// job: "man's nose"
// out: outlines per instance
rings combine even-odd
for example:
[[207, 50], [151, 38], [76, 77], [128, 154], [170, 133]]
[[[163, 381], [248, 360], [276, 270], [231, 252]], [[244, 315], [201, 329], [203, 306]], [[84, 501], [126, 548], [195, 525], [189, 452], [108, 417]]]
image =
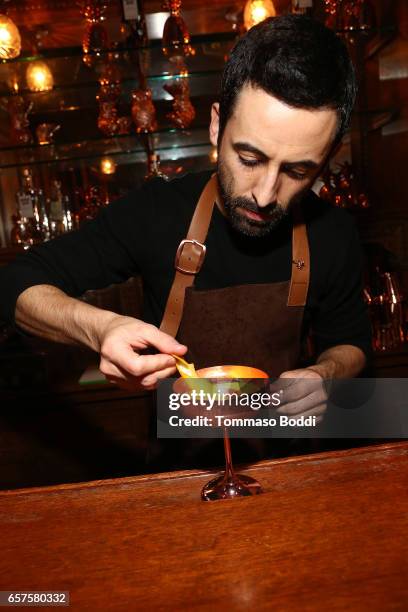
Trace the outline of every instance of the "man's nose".
[[265, 207], [277, 200], [277, 195], [279, 183], [279, 172], [277, 171], [269, 171], [257, 181], [257, 183], [252, 190], [252, 196], [254, 200], [259, 207]]

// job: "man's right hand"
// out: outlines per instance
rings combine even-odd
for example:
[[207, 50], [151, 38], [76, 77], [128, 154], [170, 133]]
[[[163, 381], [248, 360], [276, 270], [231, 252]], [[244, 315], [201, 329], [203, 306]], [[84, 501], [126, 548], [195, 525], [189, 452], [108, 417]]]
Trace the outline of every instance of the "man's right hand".
[[[111, 320], [101, 332], [99, 336], [101, 358], [100, 363], [100, 370], [108, 380], [127, 390], [133, 390], [140, 389], [151, 390], [155, 388], [159, 380], [172, 376], [176, 373], [175, 360], [169, 353], [174, 353], [181, 356], [186, 353], [187, 347], [178, 343], [174, 338], [162, 332], [156, 327], [133, 318], [118, 315]], [[141, 354], [143, 350], [153, 348], [157, 350], [159, 354]]]
[[[58, 288], [50, 285], [35, 285], [22, 292], [17, 300], [15, 316], [17, 325], [29, 333], [53, 341], [87, 346], [101, 355], [100, 369], [107, 379], [128, 390], [142, 389], [153, 389], [160, 379], [173, 375], [176, 371], [174, 358], [168, 354], [185, 355], [187, 347], [178, 343], [174, 338], [162, 332], [154, 326], [134, 318], [120, 315], [91, 305], [68, 296]], [[144, 350], [154, 348], [159, 354], [141, 354]]]

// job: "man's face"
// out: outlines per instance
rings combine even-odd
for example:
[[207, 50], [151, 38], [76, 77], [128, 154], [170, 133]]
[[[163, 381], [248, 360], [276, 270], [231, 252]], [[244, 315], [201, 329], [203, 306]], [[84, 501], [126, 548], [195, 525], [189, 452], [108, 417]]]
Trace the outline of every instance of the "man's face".
[[218, 172], [224, 211], [232, 226], [241, 233], [251, 236], [263, 236], [270, 232], [286, 214], [293, 203], [298, 200], [314, 181], [323, 166], [334, 140], [337, 126], [337, 113], [332, 109], [305, 110], [288, 106], [263, 90], [247, 85], [240, 92], [232, 115], [226, 124], [221, 143], [218, 143], [218, 105], [213, 105], [210, 129], [210, 138], [213, 145], [218, 147]]

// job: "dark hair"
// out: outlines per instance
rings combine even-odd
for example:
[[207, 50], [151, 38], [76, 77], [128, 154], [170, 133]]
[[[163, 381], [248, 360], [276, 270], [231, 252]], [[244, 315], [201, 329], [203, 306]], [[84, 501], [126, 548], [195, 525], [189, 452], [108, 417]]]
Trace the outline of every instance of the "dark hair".
[[333, 31], [307, 16], [291, 14], [267, 19], [251, 29], [236, 43], [225, 66], [222, 81], [220, 101], [220, 120], [219, 143], [226, 124], [232, 113], [239, 93], [244, 85], [249, 84], [262, 89], [290, 106], [309, 109], [326, 107], [336, 109], [339, 117], [336, 141], [340, 140], [348, 125], [356, 94], [356, 83], [354, 69], [345, 45]]

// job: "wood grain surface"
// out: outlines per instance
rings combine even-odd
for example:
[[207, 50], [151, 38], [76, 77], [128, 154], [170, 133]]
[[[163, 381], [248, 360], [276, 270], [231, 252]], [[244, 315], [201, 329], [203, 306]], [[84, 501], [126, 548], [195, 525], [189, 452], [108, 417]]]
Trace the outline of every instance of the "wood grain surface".
[[272, 610], [276, 611], [355, 610], [406, 610], [408, 606], [408, 442], [399, 443], [259, 463], [245, 470], [262, 483], [266, 493], [257, 497], [215, 502], [200, 502], [200, 490], [211, 474], [202, 472], [180, 472], [4, 492], [0, 492], [0, 533], [1, 541], [0, 590], [70, 590], [72, 610]]

